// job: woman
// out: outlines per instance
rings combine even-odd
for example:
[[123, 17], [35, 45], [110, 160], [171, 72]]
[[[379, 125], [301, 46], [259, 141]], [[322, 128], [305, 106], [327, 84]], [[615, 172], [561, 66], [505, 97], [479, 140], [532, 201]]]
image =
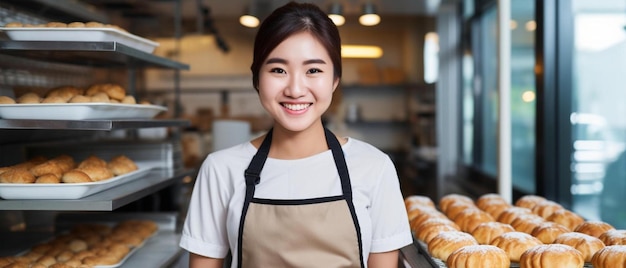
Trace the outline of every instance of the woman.
[[273, 12], [261, 25], [255, 40], [253, 62], [251, 68], [254, 86], [264, 107], [274, 120], [274, 127], [265, 135], [246, 143], [212, 153], [205, 160], [198, 175], [179, 245], [190, 252], [190, 267], [222, 267], [228, 252], [232, 254], [232, 267], [398, 267], [398, 249], [413, 242], [395, 168], [389, 157], [369, 144], [350, 138], [336, 137], [323, 126], [321, 118], [330, 105], [333, 93], [339, 83], [342, 71], [339, 33], [332, 21], [316, 5], [291, 3]]

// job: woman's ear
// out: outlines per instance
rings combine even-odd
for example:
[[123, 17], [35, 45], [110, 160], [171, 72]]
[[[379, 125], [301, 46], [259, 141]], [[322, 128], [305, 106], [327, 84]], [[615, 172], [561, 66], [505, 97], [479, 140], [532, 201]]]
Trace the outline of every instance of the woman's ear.
[[335, 91], [338, 87], [340, 82], [340, 78], [336, 78], [333, 83], [333, 91]]

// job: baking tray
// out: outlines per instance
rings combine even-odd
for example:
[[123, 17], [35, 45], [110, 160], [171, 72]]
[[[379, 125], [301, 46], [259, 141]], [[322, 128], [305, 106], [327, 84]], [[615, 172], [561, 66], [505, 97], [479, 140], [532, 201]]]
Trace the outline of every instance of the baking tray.
[[140, 178], [149, 172], [154, 167], [144, 165], [137, 163], [138, 170], [106, 180], [96, 182], [80, 183], [59, 183], [55, 184], [21, 183], [0, 183], [0, 198], [7, 199], [79, 199], [105, 190], [134, 180]]
[[99, 42], [107, 41], [112, 42], [117, 42], [147, 53], [152, 53], [159, 43], [131, 34], [127, 32], [112, 28], [63, 28], [41, 27], [2, 27], [0, 30], [4, 31], [12, 40], [27, 41], [76, 41]]
[[167, 111], [167, 108], [162, 106], [145, 104], [128, 104], [106, 103], [40, 103], [38, 104], [0, 104], [0, 118], [9, 119], [28, 119], [51, 120], [78, 120], [101, 119], [148, 119], [152, 118], [162, 111]]

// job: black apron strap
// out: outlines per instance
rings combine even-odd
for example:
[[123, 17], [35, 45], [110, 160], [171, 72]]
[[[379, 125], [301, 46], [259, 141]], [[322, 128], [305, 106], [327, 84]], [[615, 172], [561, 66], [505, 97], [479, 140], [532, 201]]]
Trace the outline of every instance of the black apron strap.
[[246, 193], [243, 206], [238, 233], [239, 233], [238, 240], [238, 267], [241, 267], [242, 263], [243, 229], [248, 208], [251, 201], [254, 195], [256, 184], [260, 183], [260, 174], [268, 156], [272, 138], [272, 133], [273, 129], [270, 129], [266, 135], [261, 145], [254, 156], [244, 174], [246, 182]]

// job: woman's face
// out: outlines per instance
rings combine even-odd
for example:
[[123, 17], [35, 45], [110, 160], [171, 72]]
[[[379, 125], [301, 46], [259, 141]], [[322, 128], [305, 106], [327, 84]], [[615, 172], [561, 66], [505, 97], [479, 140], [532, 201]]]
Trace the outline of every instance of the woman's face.
[[321, 124], [321, 116], [328, 108], [331, 102], [333, 92], [338, 85], [339, 79], [334, 79], [333, 64], [326, 50], [317, 39], [305, 31], [290, 36], [277, 46], [268, 56], [261, 66], [259, 76], [259, 94], [262, 105], [270, 114], [279, 126], [291, 131], [303, 131], [316, 124]]

